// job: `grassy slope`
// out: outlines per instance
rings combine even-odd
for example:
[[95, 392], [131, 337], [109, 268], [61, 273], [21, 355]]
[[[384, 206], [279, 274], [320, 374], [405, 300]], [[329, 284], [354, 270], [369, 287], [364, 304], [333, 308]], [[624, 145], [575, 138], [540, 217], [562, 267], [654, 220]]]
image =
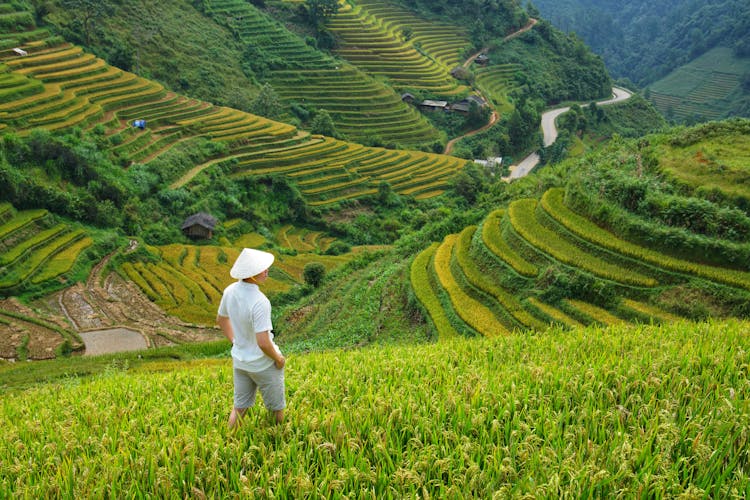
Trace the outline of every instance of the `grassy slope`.
[[[165, 0], [157, 3], [141, 1], [118, 3], [111, 16], [103, 16], [96, 20], [98, 36], [91, 39], [92, 49], [99, 55], [105, 54], [118, 45], [133, 55], [133, 64], [131, 68], [124, 68], [145, 78], [156, 80], [174, 91], [222, 105], [243, 108], [258, 93], [257, 83], [252, 81], [243, 73], [241, 56], [242, 47], [229, 30], [208, 19], [187, 2], [180, 0]], [[46, 19], [57, 26], [66, 25], [71, 21], [71, 12], [56, 11]], [[83, 40], [74, 40], [81, 45]], [[106, 32], [106, 39], [101, 35]]]
[[226, 411], [232, 402], [230, 361], [159, 362], [126, 371], [120, 363], [93, 379], [73, 378], [20, 393], [5, 393], [0, 404], [0, 421], [5, 437], [0, 443], [0, 496], [175, 496], [226, 497], [230, 495], [296, 497], [354, 493], [365, 498], [400, 496], [477, 497], [528, 495], [538, 497], [679, 496], [741, 497], [749, 493], [747, 428], [750, 424], [749, 324], [735, 321], [717, 324], [676, 324], [668, 326], [593, 328], [476, 340], [457, 339], [440, 343], [291, 356], [287, 368], [288, 421], [276, 428], [261, 409], [252, 410], [241, 430], [232, 435], [225, 430]]

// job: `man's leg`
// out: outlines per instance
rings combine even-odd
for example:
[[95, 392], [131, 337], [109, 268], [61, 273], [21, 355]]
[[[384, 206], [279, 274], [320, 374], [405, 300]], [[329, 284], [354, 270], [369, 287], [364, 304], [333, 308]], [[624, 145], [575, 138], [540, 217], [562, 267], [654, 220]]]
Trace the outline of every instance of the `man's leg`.
[[281, 424], [284, 419], [284, 410], [286, 406], [285, 393], [284, 368], [278, 369], [273, 365], [264, 371], [252, 374], [253, 378], [256, 382], [261, 392], [265, 406], [272, 413], [275, 420], [276, 424]]
[[228, 422], [228, 428], [233, 429], [239, 425], [247, 410], [247, 408], [233, 408], [230, 414]]
[[254, 405], [257, 388], [257, 384], [253, 381], [248, 372], [236, 368], [233, 370], [234, 388], [234, 404], [228, 420], [228, 427], [232, 429], [236, 428], [240, 423], [248, 408]]

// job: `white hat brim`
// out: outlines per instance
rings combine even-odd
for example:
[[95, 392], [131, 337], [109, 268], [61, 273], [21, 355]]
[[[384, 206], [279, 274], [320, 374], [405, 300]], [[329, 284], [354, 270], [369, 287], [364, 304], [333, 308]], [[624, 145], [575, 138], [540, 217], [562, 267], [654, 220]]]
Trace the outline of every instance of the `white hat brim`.
[[268, 252], [248, 248], [244, 248], [241, 252], [230, 271], [230, 276], [236, 279], [243, 280], [257, 275], [270, 267], [274, 261], [274, 255]]

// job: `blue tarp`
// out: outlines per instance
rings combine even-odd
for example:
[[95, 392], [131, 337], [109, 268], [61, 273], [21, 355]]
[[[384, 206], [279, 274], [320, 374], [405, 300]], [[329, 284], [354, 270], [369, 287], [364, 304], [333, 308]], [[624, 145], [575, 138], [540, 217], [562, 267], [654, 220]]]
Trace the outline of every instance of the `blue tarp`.
[[146, 127], [146, 121], [141, 119], [139, 119], [133, 121], [133, 126], [141, 129], [145, 129]]

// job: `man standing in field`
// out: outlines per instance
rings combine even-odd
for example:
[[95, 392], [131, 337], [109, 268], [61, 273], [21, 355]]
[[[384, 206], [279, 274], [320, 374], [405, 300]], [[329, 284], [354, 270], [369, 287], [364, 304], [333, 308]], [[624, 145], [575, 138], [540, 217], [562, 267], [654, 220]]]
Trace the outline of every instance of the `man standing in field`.
[[270, 302], [258, 287], [268, 278], [268, 271], [274, 260], [274, 256], [267, 252], [246, 248], [240, 253], [229, 274], [238, 281], [230, 285], [224, 290], [218, 311], [217, 322], [225, 335], [233, 345], [232, 349], [234, 390], [234, 405], [229, 418], [228, 424], [231, 429], [237, 426], [249, 407], [254, 406], [257, 391], [259, 388], [266, 408], [274, 414], [276, 423], [282, 423], [284, 416], [285, 396], [284, 368], [286, 359], [273, 341]]

